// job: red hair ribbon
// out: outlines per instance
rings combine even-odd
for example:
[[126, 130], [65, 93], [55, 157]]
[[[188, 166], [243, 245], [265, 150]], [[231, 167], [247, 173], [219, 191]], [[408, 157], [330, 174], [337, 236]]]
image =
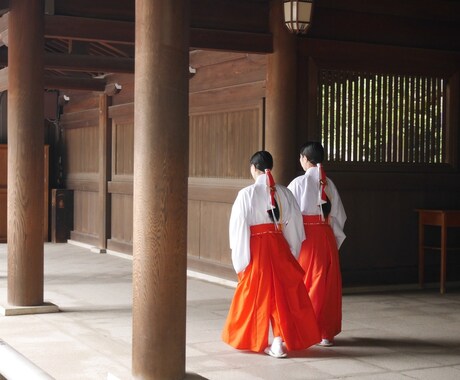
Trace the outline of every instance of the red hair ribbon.
[[265, 173], [267, 178], [267, 187], [268, 185], [270, 192], [271, 204], [274, 208], [276, 204], [275, 201], [275, 193], [276, 191], [275, 182], [270, 170], [269, 169], [265, 169]]
[[327, 196], [325, 190], [325, 188], [327, 184], [327, 180], [325, 172], [323, 167], [322, 164], [318, 164], [319, 173], [320, 191], [320, 199], [321, 203], [326, 203], [327, 201]]

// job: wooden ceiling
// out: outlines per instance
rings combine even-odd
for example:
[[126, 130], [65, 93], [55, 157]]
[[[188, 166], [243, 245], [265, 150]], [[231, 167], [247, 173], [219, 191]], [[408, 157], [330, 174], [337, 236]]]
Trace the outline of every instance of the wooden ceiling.
[[[134, 73], [134, 40], [135, 0], [45, 0], [45, 82], [47, 88], [72, 88], [101, 91], [105, 88], [105, 76], [110, 73]], [[306, 38], [337, 40], [456, 51], [460, 52], [460, 0], [316, 0], [311, 28]], [[191, 49], [207, 49], [259, 53], [263, 54], [272, 52], [272, 38], [269, 27], [269, 0], [190, 0], [191, 5], [190, 40]], [[0, 0], [0, 66], [4, 77], [7, 73], [9, 0]]]

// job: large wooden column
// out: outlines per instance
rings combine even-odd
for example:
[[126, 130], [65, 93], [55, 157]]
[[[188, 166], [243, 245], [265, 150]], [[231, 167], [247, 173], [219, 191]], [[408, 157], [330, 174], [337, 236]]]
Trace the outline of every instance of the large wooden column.
[[297, 59], [296, 36], [289, 33], [284, 24], [282, 1], [278, 0], [270, 0], [270, 25], [273, 36], [274, 52], [268, 55], [267, 72], [265, 149], [271, 152], [274, 158], [274, 172], [276, 181], [286, 185], [295, 177], [296, 173], [299, 143], [296, 139], [297, 109], [296, 103], [297, 89]]
[[188, 170], [188, 95], [189, 31], [189, 2], [176, 0], [136, 0], [135, 87], [134, 165], [133, 254], [133, 329], [132, 374], [137, 379], [183, 379], [185, 374], [186, 275], [187, 194]]
[[44, 89], [44, 65], [43, 60], [44, 38], [44, 0], [11, 0], [9, 18], [8, 75], [9, 79], [8, 88], [8, 209], [7, 239], [8, 243], [8, 304], [19, 306], [36, 306], [43, 304], [44, 247], [43, 242], [44, 200]]

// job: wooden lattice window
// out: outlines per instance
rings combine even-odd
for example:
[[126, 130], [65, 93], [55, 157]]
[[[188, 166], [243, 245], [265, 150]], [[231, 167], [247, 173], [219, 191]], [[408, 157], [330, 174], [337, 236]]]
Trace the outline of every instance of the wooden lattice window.
[[322, 139], [328, 160], [332, 162], [436, 164], [446, 163], [446, 91], [447, 79], [440, 77], [397, 75], [387, 75], [372, 73], [330, 70], [321, 70], [319, 80], [320, 95], [318, 108]]

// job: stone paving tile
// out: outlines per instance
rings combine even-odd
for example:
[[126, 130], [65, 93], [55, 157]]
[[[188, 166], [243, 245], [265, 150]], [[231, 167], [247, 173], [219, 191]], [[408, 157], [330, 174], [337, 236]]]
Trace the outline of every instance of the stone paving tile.
[[340, 377], [353, 376], [363, 374], [373, 374], [384, 373], [385, 371], [384, 369], [377, 366], [371, 364], [365, 363], [359, 360], [350, 358], [340, 358], [340, 360], [332, 359], [317, 361], [309, 363], [309, 366], [327, 374], [333, 377]]
[[423, 380], [431, 380], [435, 379], [444, 380], [456, 380], [460, 379], [460, 371], [458, 368], [450, 367], [438, 367], [434, 368], [430, 368], [421, 370], [406, 371], [402, 373], [414, 379]]
[[[460, 290], [449, 288], [446, 294], [440, 295], [437, 289], [357, 293], [345, 294], [343, 298], [343, 330], [336, 340], [336, 345], [328, 348], [315, 346], [303, 351], [290, 352], [287, 359], [277, 360], [266, 355], [238, 351], [222, 342], [220, 336], [234, 291], [233, 287], [189, 277], [187, 287], [186, 362], [187, 380], [324, 380], [347, 379], [359, 380], [460, 379]], [[85, 248], [69, 244], [45, 244], [45, 299], [58, 304], [61, 313], [10, 317], [0, 317], [0, 337], [58, 380], [81, 380], [130, 379], [132, 319], [132, 260], [113, 255], [96, 254]], [[6, 246], [0, 243], [0, 301], [6, 300]]]
[[350, 377], [342, 377], [339, 379], [344, 380], [413, 380], [413, 378], [403, 374], [392, 372], [388, 372], [380, 374], [364, 375], [354, 375]]

